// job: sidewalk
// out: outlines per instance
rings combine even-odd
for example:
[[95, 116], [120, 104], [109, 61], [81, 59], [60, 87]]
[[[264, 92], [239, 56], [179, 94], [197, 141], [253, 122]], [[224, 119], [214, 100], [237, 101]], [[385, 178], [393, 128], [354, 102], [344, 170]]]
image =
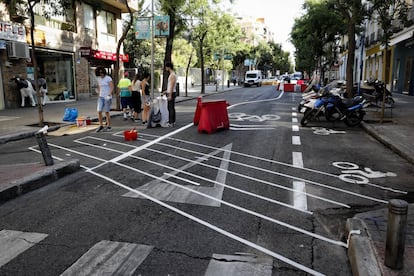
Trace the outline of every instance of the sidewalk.
[[[404, 267], [401, 271], [392, 271], [383, 264], [387, 216], [387, 207], [358, 215], [347, 221], [347, 230], [361, 230], [361, 235], [353, 234], [349, 240], [349, 247], [348, 254], [354, 275], [414, 275], [414, 204], [409, 204]], [[385, 109], [384, 123], [379, 123], [380, 117], [380, 108], [370, 107], [366, 109], [367, 113], [362, 126], [370, 134], [410, 163], [414, 164], [414, 145], [413, 141], [414, 127], [414, 96], [393, 94], [396, 104], [393, 109]], [[64, 162], [56, 161], [55, 165], [46, 167], [41, 163], [31, 163], [23, 158], [19, 163], [7, 165], [0, 165], [0, 177], [2, 181], [0, 185], [0, 204], [23, 193], [51, 183], [58, 178], [75, 171], [80, 168], [79, 160], [72, 160]], [[0, 111], [0, 147], [5, 143], [33, 136], [39, 127], [35, 126], [38, 122], [38, 109], [31, 107], [20, 108]], [[62, 123], [62, 126], [72, 124], [62, 121], [64, 107], [77, 107], [80, 116], [90, 116], [92, 120], [96, 120], [96, 97], [89, 100], [48, 104], [44, 108], [44, 122]], [[215, 86], [206, 86], [206, 93], [201, 96], [199, 87], [189, 89], [187, 97], [184, 96], [184, 90], [176, 100], [177, 103], [188, 100], [223, 92], [222, 87], [215, 91]], [[238, 86], [225, 87], [224, 91], [238, 89]], [[122, 113], [113, 111], [111, 116], [118, 116]], [[51, 126], [52, 131], [60, 126]]]

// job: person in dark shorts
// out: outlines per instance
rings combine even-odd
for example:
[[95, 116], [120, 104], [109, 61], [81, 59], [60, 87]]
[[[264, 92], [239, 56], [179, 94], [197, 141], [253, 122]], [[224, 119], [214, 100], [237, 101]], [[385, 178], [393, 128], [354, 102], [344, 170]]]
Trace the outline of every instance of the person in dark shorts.
[[133, 114], [133, 118], [134, 122], [138, 122], [139, 120], [139, 114], [140, 114], [142, 110], [141, 91], [141, 78], [140, 74], [136, 74], [133, 81], [132, 82], [132, 102]]

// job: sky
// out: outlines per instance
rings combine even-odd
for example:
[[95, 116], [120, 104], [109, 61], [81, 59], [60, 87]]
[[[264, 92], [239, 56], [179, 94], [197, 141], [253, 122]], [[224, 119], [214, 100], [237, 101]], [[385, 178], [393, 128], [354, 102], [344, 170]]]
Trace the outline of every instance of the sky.
[[237, 11], [242, 16], [251, 16], [256, 18], [261, 17], [265, 17], [265, 22], [275, 34], [275, 42], [281, 44], [284, 51], [289, 51], [292, 55], [295, 47], [288, 41], [291, 30], [294, 23], [294, 19], [301, 16], [303, 13], [302, 6], [306, 0], [235, 0], [232, 6], [232, 10]]

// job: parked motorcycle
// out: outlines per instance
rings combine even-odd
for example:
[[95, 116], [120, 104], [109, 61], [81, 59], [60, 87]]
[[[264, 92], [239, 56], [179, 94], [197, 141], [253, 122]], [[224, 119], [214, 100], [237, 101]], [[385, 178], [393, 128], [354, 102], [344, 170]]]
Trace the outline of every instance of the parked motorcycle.
[[331, 88], [331, 91], [325, 90], [319, 98], [308, 100], [304, 105], [304, 115], [301, 121], [301, 126], [306, 126], [311, 120], [319, 120], [323, 114], [327, 121], [344, 120], [345, 124], [349, 126], [357, 126], [363, 119], [365, 112], [363, 109], [366, 101], [363, 97], [359, 96], [352, 99], [344, 99], [341, 95], [339, 88]]
[[387, 104], [393, 107], [395, 103], [395, 101], [392, 96], [392, 94], [385, 86], [384, 82], [377, 80], [370, 80], [365, 82], [368, 86], [369, 87], [364, 86], [366, 87], [361, 88], [362, 95], [370, 102], [374, 102], [378, 107], [378, 102], [382, 102], [384, 98], [384, 90], [385, 92], [385, 104]]

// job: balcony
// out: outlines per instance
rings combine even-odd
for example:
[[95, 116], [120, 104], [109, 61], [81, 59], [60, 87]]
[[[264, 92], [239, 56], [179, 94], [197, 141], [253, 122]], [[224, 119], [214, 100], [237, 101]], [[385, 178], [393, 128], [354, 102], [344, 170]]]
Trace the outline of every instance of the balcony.
[[[126, 2], [127, 0], [103, 0], [101, 1], [110, 6], [115, 7], [121, 11], [123, 13], [128, 13], [128, 10], [126, 6]], [[137, 7], [138, 5], [137, 0], [128, 0], [128, 3], [129, 6], [132, 12], [136, 12], [137, 11]]]

